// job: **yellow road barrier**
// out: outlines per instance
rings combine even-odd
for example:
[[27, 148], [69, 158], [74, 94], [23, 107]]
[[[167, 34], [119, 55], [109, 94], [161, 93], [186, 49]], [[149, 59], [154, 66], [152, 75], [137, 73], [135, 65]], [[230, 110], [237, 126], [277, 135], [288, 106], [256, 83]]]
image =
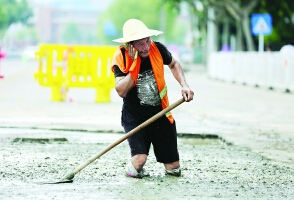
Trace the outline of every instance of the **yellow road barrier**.
[[41, 44], [36, 55], [39, 65], [38, 69], [35, 73], [34, 76], [41, 86], [51, 87], [52, 90], [51, 95], [51, 101], [65, 101], [67, 92], [70, 87], [85, 88], [96, 88], [96, 102], [110, 102], [111, 91], [115, 86], [115, 80], [112, 72], [111, 71], [111, 64], [114, 52], [116, 51], [117, 47], [113, 46], [97, 46], [75, 45], [71, 46], [67, 45], [53, 44]]

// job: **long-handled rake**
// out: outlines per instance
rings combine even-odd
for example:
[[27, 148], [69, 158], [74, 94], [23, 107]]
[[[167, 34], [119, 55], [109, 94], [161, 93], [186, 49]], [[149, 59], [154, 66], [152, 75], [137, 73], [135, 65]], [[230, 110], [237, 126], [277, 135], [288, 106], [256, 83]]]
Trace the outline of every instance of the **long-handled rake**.
[[135, 128], [127, 133], [122, 137], [108, 146], [104, 149], [99, 152], [95, 155], [72, 171], [71, 171], [62, 178], [59, 180], [55, 181], [41, 182], [37, 182], [40, 184], [54, 184], [65, 183], [69, 183], [73, 182], [73, 179], [77, 173], [78, 173], [94, 161], [113, 148], [128, 138], [147, 126], [166, 114], [166, 113], [170, 111], [184, 102], [183, 98], [180, 99], [166, 108], [150, 118]]

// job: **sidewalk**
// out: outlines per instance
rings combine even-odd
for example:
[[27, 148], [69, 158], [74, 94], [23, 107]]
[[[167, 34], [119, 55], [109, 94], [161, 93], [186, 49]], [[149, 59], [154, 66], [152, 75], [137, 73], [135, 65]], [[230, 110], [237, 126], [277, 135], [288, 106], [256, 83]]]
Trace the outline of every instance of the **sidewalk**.
[[[250, 148], [254, 152], [272, 159], [285, 162], [294, 163], [294, 157], [293, 153], [294, 147], [294, 110], [293, 106], [294, 94], [287, 94], [280, 91], [271, 91], [264, 88], [256, 88], [230, 83], [226, 83], [208, 79], [204, 69], [200, 66], [195, 66], [186, 73], [186, 80], [195, 93], [195, 97], [192, 102], [183, 104], [172, 111], [176, 120], [178, 132], [181, 133], [205, 135], [209, 134], [217, 135], [227, 142]], [[5, 76], [0, 81], [0, 128], [27, 128], [73, 130], [104, 132], [123, 132], [120, 123], [120, 115], [122, 100], [113, 89], [110, 103], [100, 104], [94, 103], [94, 90], [88, 89], [69, 89], [68, 100], [64, 102], [50, 102], [50, 88], [41, 87], [34, 79], [33, 74], [37, 67], [37, 63], [31, 60], [26, 66], [20, 60], [4, 59], [1, 63], [1, 74]], [[181, 98], [179, 85], [167, 68], [166, 76], [169, 92], [170, 104]], [[5, 136], [0, 133], [0, 138]]]

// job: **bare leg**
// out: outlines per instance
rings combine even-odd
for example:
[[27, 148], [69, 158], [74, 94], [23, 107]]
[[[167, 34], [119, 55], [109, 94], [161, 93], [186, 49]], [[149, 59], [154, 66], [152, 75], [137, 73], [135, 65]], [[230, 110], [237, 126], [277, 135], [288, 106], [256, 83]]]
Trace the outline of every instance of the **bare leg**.
[[131, 160], [132, 163], [134, 167], [138, 172], [141, 171], [141, 170], [145, 164], [147, 159], [147, 155], [145, 154], [138, 154], [134, 156], [133, 156]]
[[133, 156], [131, 160], [126, 166], [126, 172], [128, 176], [136, 178], [142, 178], [142, 177], [147, 175], [143, 169], [144, 164], [145, 164], [147, 159], [147, 155], [145, 154], [138, 154], [134, 156]]

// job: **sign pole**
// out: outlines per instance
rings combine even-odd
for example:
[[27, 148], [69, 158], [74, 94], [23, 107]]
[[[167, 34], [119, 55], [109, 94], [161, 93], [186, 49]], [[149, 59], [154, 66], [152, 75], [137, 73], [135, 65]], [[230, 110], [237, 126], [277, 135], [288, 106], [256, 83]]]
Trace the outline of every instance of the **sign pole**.
[[264, 52], [264, 36], [261, 32], [261, 34], [259, 34], [259, 52]]
[[264, 52], [264, 35], [270, 35], [272, 32], [272, 18], [270, 14], [252, 14], [251, 19], [251, 28], [252, 34], [259, 37], [258, 51], [260, 52]]

